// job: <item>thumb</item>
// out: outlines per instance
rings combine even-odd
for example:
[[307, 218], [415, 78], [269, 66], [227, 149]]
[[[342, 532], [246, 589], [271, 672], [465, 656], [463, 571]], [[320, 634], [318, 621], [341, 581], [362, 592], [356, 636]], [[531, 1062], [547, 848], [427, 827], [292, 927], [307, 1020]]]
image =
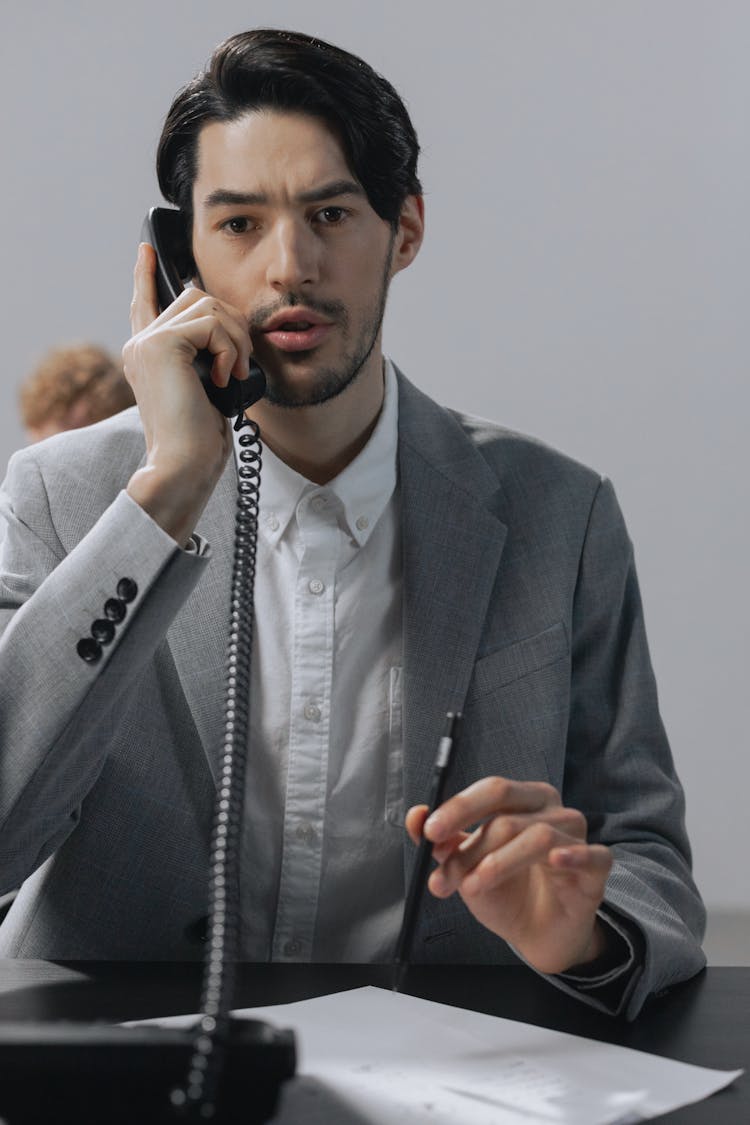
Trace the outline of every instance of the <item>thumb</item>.
[[150, 244], [141, 242], [139, 246], [134, 272], [134, 287], [130, 310], [131, 329], [134, 335], [142, 331], [160, 315], [156, 283], [156, 253]]
[[429, 810], [427, 805], [416, 805], [409, 809], [405, 818], [405, 827], [413, 843], [418, 845], [422, 839], [423, 829]]

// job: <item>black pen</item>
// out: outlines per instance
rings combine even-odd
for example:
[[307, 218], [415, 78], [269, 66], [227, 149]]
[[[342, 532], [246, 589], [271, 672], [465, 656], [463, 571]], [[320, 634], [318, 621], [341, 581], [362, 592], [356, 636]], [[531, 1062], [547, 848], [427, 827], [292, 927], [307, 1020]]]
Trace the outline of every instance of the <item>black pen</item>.
[[[423, 834], [419, 847], [405, 904], [402, 925], [396, 948], [393, 991], [400, 991], [412, 946], [418, 910], [427, 881], [432, 850], [432, 843]], [[428, 817], [441, 803], [457, 729], [461, 716], [460, 712], [447, 712], [443, 734], [438, 745], [428, 802]]]

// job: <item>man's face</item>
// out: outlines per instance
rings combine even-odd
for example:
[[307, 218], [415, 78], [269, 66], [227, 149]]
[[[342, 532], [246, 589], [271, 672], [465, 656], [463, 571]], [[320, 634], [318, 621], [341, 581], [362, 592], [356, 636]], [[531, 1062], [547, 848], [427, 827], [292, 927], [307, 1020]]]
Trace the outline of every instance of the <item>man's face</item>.
[[267, 375], [269, 401], [288, 406], [313, 405], [337, 396], [360, 372], [380, 375], [380, 332], [389, 280], [402, 263], [393, 261], [394, 231], [376, 214], [349, 168], [337, 139], [321, 121], [304, 115], [261, 110], [228, 123], [209, 123], [199, 135], [198, 171], [193, 188], [193, 252], [204, 289], [240, 310], [247, 317], [255, 357]]

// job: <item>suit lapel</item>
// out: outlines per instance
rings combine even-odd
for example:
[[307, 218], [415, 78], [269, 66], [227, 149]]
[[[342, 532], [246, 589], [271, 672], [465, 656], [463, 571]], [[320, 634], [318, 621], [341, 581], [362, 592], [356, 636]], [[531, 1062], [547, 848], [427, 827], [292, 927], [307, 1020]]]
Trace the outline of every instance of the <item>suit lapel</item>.
[[222, 734], [225, 687], [225, 663], [229, 616], [230, 587], [234, 548], [234, 518], [236, 499], [236, 469], [234, 457], [230, 457], [221, 478], [195, 529], [211, 545], [211, 558], [206, 572], [168, 631], [167, 638], [186, 699], [205, 750], [215, 781], [218, 773]]
[[400, 376], [399, 423], [399, 460], [403, 525], [404, 637], [404, 792], [406, 808], [425, 799], [446, 711], [462, 709], [508, 529], [492, 510], [498, 499], [498, 482], [454, 418]]

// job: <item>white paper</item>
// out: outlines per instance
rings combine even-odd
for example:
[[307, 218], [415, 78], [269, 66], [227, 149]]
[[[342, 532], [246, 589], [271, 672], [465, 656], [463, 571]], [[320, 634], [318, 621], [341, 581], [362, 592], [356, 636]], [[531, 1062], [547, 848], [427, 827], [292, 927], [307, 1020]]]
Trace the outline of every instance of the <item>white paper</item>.
[[[298, 1079], [286, 1085], [276, 1123], [287, 1125], [394, 1125], [530, 1125], [628, 1125], [705, 1098], [733, 1081], [742, 1071], [717, 1071], [669, 1060], [650, 1054], [369, 987], [288, 1004], [236, 1012], [295, 1029], [298, 1048]], [[176, 1017], [150, 1022], [186, 1026], [194, 1017]]]

